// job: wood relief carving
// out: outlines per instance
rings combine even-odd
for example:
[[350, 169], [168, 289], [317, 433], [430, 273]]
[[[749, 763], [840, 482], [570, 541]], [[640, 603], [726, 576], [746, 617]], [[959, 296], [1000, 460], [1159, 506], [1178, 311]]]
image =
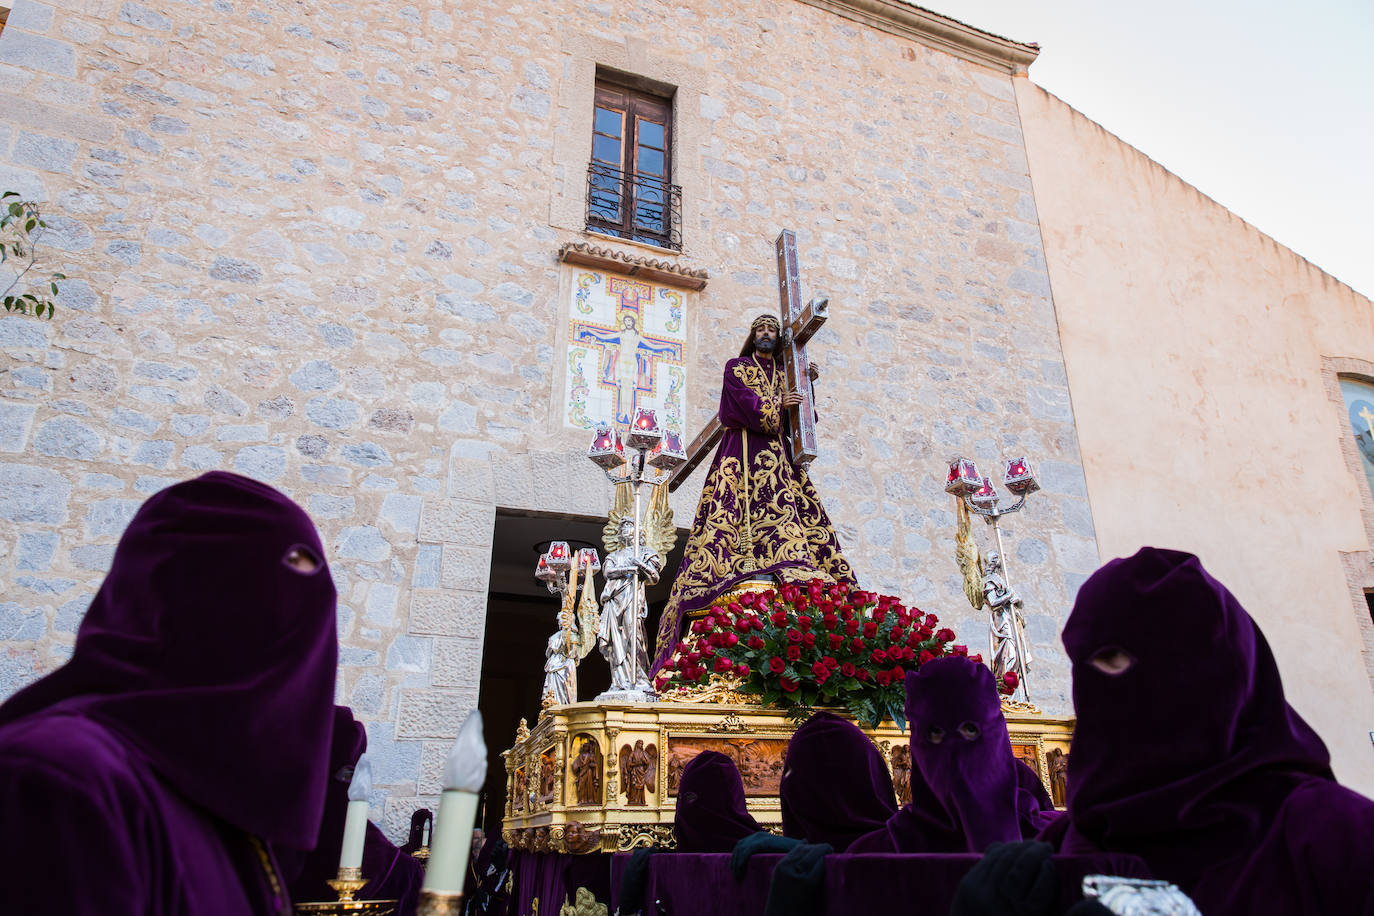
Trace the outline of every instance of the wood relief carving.
[[911, 764], [910, 747], [906, 744], [898, 744], [891, 752], [891, 763], [893, 783], [899, 805], [905, 805], [910, 803], [912, 799], [911, 790]]
[[602, 836], [602, 828], [590, 829], [577, 822], [569, 822], [564, 830], [563, 841], [567, 852], [575, 854], [585, 854], [595, 851], [600, 847]]
[[686, 763], [703, 751], [709, 750], [724, 754], [734, 761], [740, 772], [746, 797], [777, 796], [788, 742], [787, 738], [718, 738], [691, 736], [674, 736], [669, 739], [667, 761], [667, 791], [670, 796], [676, 796], [681, 772]]
[[525, 810], [525, 802], [527, 791], [527, 781], [526, 772], [524, 767], [520, 767], [515, 771], [514, 790], [512, 804], [516, 811], [521, 811]]
[[1012, 745], [1013, 755], [1029, 766], [1037, 775], [1041, 773], [1039, 754], [1036, 744], [1020, 744], [1013, 742]]
[[1058, 748], [1051, 748], [1046, 755], [1046, 759], [1050, 784], [1051, 800], [1055, 806], [1062, 807], [1066, 805], [1066, 795], [1067, 773], [1069, 754]]
[[538, 799], [542, 802], [553, 800], [558, 776], [556, 764], [556, 754], [554, 748], [550, 748], [541, 753], [539, 760], [540, 764], [538, 791]]
[[636, 741], [632, 749], [629, 744], [622, 745], [619, 754], [619, 772], [621, 785], [629, 806], [647, 806], [646, 790], [652, 786], [656, 778], [657, 770], [657, 747], [653, 744], [645, 745], [642, 739]]
[[584, 736], [575, 741], [580, 742], [577, 753], [569, 768], [575, 782], [576, 805], [597, 805], [601, 804], [600, 775], [602, 762], [600, 753], [594, 740]]

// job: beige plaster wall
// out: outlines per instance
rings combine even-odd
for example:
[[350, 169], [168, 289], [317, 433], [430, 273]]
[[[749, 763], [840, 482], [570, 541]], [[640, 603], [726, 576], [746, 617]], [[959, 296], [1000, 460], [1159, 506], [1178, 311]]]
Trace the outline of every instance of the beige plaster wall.
[[1360, 589], [1369, 575], [1368, 490], [1356, 466], [1344, 408], [1334, 387], [1336, 372], [1358, 370], [1374, 357], [1374, 304], [1263, 234], [1025, 78], [1015, 80], [1098, 544], [1104, 561], [1149, 544], [1192, 550], [1235, 593], [1258, 621], [1276, 654], [1290, 701], [1326, 739], [1340, 779], [1367, 793], [1374, 792], [1374, 705], [1369, 664], [1369, 618]]

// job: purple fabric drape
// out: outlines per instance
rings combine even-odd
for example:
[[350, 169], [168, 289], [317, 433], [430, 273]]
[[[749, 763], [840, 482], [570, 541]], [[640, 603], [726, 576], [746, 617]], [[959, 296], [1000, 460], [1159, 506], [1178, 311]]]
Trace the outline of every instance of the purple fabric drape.
[[736, 764], [726, 755], [708, 750], [700, 753], [685, 765], [680, 775], [674, 824], [678, 852], [729, 852], [740, 839], [763, 829], [748, 812], [742, 780]]
[[[973, 854], [861, 855], [836, 853], [826, 857], [820, 912], [836, 916], [894, 913], [948, 914], [959, 881], [981, 858]], [[736, 880], [730, 871], [728, 854], [680, 854], [654, 856], [650, 864], [644, 916], [756, 916], [764, 911], [772, 872], [784, 856], [763, 853], [750, 858], [743, 880]], [[1061, 913], [1081, 897], [1081, 880], [1086, 874], [1107, 873], [1135, 877], [1149, 877], [1140, 861], [1129, 856], [1057, 856], [1053, 859], [1058, 896], [1053, 912]], [[612, 864], [612, 888], [617, 888], [629, 855], [617, 853]], [[612, 900], [612, 913], [620, 901]]]
[[948, 853], [958, 852], [983, 853], [992, 842], [1021, 840], [1022, 836], [1017, 802], [1018, 788], [1016, 764], [992, 674], [984, 665], [953, 656], [932, 660], [906, 676], [906, 714], [910, 732], [912, 801], [891, 817], [881, 829], [855, 843], [853, 852]]
[[780, 805], [784, 835], [812, 843], [829, 843], [838, 852], [844, 852], [855, 839], [882, 826], [897, 808], [891, 775], [877, 747], [852, 723], [831, 713], [819, 712], [802, 724], [789, 742], [780, 783]]
[[[13, 873], [5, 888], [8, 902], [21, 912], [221, 912], [223, 894], [230, 912], [275, 912], [272, 898], [243, 900], [259, 892], [264, 868], [248, 834], [282, 846], [313, 847], [318, 833], [327, 774], [336, 661], [335, 591], [314, 526], [300, 508], [272, 488], [237, 475], [215, 472], [161, 491], [140, 507], [118, 544], [112, 565], [77, 633], [71, 661], [0, 705], [0, 858]], [[295, 547], [314, 556], [320, 566], [308, 575], [283, 562]], [[236, 894], [228, 886], [230, 872], [244, 882]]]
[[[783, 581], [807, 582], [814, 578], [851, 583], [855, 580], [805, 468], [793, 464], [780, 433], [783, 424], [781, 402], [786, 385], [780, 364], [763, 354], [735, 358], [726, 363], [718, 416], [725, 430], [707, 476], [681, 564], [658, 628], [656, 671], [671, 654], [680, 636], [685, 613], [706, 607], [727, 588], [756, 575], [771, 574]], [[746, 448], [749, 512], [746, 526], [745, 510]]]
[[[335, 706], [329, 769], [331, 776], [316, 847], [310, 852], [283, 851], [279, 858], [289, 886], [292, 900], [296, 902], [332, 900], [336, 897], [326, 882], [337, 875], [348, 804], [348, 790], [353, 768], [367, 748], [366, 730], [348, 707]], [[361, 873], [368, 882], [358, 893], [357, 899], [394, 899], [399, 901], [397, 916], [408, 916], [415, 911], [424, 874], [419, 862], [393, 845], [375, 824], [368, 822]]]
[[[1265, 912], [1299, 914], [1374, 912], [1374, 874], [1369, 867], [1369, 850], [1374, 847], [1374, 802], [1334, 783], [1323, 742], [1286, 702], [1277, 668], [1264, 637], [1233, 595], [1190, 554], [1146, 547], [1130, 558], [1110, 561], [1082, 586], [1062, 636], [1072, 667], [1077, 723], [1068, 773], [1068, 818], [1046, 831], [1068, 852], [1097, 849], [1139, 854], [1157, 876], [1178, 883], [1208, 916]], [[1129, 660], [1126, 669], [1112, 675], [1092, 663]]]
[[1048, 792], [1038, 774], [1021, 759], [1015, 758], [1017, 781], [1016, 805], [1022, 838], [1027, 839], [1034, 838], [1054, 821], [1063, 816], [1063, 812], [1056, 809]]

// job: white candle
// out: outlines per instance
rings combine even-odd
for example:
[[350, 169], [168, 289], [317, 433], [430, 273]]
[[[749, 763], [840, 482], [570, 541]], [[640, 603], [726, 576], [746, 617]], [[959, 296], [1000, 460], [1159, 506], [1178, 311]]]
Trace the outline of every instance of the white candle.
[[339, 865], [340, 869], [361, 867], [368, 820], [368, 803], [372, 786], [371, 764], [367, 756], [363, 755], [356, 764], [348, 791], [348, 803]]
[[457, 894], [462, 892], [472, 843], [472, 833], [480, 792], [485, 781], [487, 766], [487, 752], [482, 736], [482, 722], [480, 712], [473, 710], [463, 724], [445, 764], [442, 794], [432, 833], [430, 856], [427, 862], [423, 890], [441, 894]]

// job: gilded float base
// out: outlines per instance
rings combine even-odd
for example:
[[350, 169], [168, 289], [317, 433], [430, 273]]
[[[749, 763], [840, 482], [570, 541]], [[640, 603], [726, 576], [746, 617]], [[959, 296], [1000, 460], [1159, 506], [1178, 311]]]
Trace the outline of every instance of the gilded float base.
[[[503, 753], [507, 774], [507, 796], [502, 837], [514, 848], [530, 851], [582, 854], [621, 851], [652, 845], [672, 847], [678, 777], [685, 763], [705, 749], [725, 753], [739, 766], [749, 811], [764, 828], [780, 830], [781, 812], [778, 794], [784, 754], [795, 727], [783, 710], [758, 705], [755, 698], [738, 695], [736, 684], [715, 680], [705, 688], [662, 696], [655, 704], [612, 704], [585, 702], [546, 709], [534, 727], [518, 731], [516, 745]], [[1010, 703], [1004, 709], [1014, 753], [1040, 775], [1056, 805], [1063, 805], [1063, 786], [1074, 719], [1048, 716]], [[888, 763], [900, 800], [910, 801], [909, 734], [887, 721], [877, 729], [863, 729]]]

